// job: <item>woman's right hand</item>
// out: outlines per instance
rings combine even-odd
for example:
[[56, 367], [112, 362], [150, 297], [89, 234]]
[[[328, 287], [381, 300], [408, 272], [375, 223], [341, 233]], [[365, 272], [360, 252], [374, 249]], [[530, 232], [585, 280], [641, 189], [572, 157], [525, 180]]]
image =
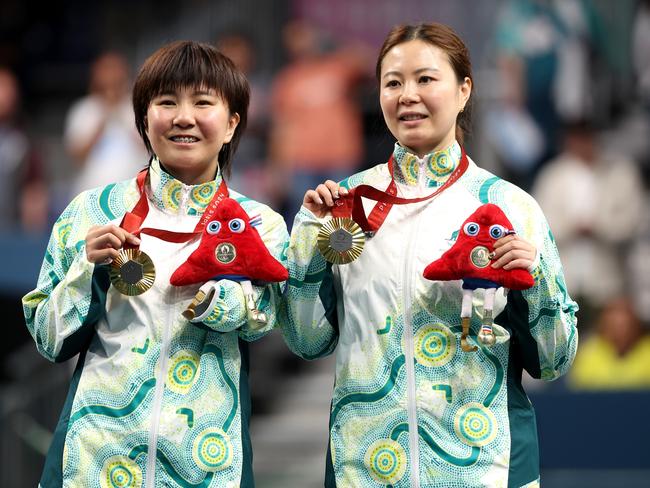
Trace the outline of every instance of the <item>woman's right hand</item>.
[[110, 264], [118, 255], [120, 250], [126, 242], [136, 246], [140, 244], [140, 239], [115, 224], [110, 224], [102, 226], [94, 226], [90, 228], [86, 236], [85, 241], [86, 255], [89, 262], [96, 264]]
[[315, 189], [307, 191], [303, 199], [303, 206], [313, 213], [316, 217], [321, 218], [326, 216], [331, 213], [331, 209], [334, 205], [334, 201], [340, 197], [340, 196], [347, 195], [348, 191], [345, 187], [339, 186], [339, 184], [331, 180], [327, 180], [326, 182], [319, 185]]

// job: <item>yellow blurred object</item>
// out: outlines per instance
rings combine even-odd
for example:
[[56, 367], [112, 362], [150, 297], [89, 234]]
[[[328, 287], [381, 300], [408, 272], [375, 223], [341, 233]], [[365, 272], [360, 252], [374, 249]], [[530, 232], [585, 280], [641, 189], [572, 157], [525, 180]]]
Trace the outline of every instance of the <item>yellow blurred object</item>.
[[614, 346], [599, 335], [595, 335], [580, 345], [574, 364], [569, 372], [568, 380], [571, 387], [577, 390], [622, 390], [650, 388], [650, 336], [644, 336], [624, 355], [619, 355]]

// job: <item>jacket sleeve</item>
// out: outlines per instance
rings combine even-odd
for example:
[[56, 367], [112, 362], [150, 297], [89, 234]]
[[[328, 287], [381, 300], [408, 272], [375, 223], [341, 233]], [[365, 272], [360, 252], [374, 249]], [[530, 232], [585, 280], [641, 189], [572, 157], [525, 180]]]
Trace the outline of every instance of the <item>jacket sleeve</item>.
[[86, 348], [94, 332], [94, 325], [104, 313], [106, 293], [109, 285], [107, 266], [95, 266], [86, 259], [84, 241], [87, 228], [84, 224], [78, 210], [83, 204], [83, 193], [69, 205], [54, 225], [39, 276], [36, 289], [24, 296], [22, 302], [26, 323], [40, 353], [49, 360], [58, 362], [67, 360]]
[[[243, 288], [240, 283], [226, 279], [206, 284], [212, 299], [205, 312], [191, 321], [218, 332], [228, 332], [237, 330], [241, 338], [248, 341], [253, 341], [263, 336], [275, 327], [277, 323], [284, 283], [271, 283], [264, 286], [253, 286], [253, 295], [258, 310], [266, 315], [267, 323], [261, 328], [251, 327], [247, 320], [247, 310]], [[264, 215], [264, 224], [260, 230], [260, 236], [271, 254], [286, 267], [286, 249], [288, 245], [288, 235], [285, 222], [279, 214], [267, 210]]]
[[333, 351], [338, 341], [338, 327], [336, 305], [336, 295], [333, 284], [333, 276], [331, 266], [317, 250], [317, 236], [321, 226], [321, 221], [303, 207], [296, 217], [287, 254], [289, 277], [282, 312], [281, 327], [284, 338], [289, 348], [296, 354], [309, 360], [328, 355]]
[[576, 314], [578, 307], [568, 294], [558, 251], [551, 231], [539, 206], [531, 199], [530, 211], [518, 217], [521, 227], [515, 224], [517, 230], [524, 229], [520, 234], [536, 246], [538, 254], [535, 268], [531, 271], [536, 283], [531, 289], [520, 291], [510, 291], [508, 295], [508, 303], [504, 312], [513, 331], [512, 344], [521, 358], [524, 367], [532, 377], [550, 381], [556, 379], [566, 373], [573, 361], [577, 350], [578, 339]]

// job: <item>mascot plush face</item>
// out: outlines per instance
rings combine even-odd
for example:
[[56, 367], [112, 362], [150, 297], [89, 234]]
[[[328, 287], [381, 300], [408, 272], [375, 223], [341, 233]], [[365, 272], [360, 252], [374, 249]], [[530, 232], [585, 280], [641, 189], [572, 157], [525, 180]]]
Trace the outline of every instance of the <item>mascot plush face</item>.
[[457, 242], [467, 242], [471, 245], [481, 245], [487, 247], [491, 252], [494, 248], [494, 244], [498, 239], [514, 232], [512, 225], [500, 208], [492, 204], [487, 204], [478, 208], [463, 224]]
[[287, 270], [271, 255], [245, 211], [234, 199], [226, 198], [218, 205], [214, 215], [205, 227], [199, 246], [173, 274], [170, 280], [172, 285], [179, 286], [200, 283], [220, 278], [269, 282], [285, 281], [288, 277]]
[[431, 280], [446, 280], [479, 279], [494, 283], [504, 287], [519, 290], [529, 288], [534, 284], [533, 278], [527, 270], [521, 269], [505, 270], [501, 268], [497, 269], [491, 267], [495, 242], [506, 235], [514, 233], [513, 226], [501, 209], [493, 204], [486, 204], [481, 206], [465, 220], [460, 229], [458, 238], [454, 245], [439, 258], [425, 268], [424, 277]]

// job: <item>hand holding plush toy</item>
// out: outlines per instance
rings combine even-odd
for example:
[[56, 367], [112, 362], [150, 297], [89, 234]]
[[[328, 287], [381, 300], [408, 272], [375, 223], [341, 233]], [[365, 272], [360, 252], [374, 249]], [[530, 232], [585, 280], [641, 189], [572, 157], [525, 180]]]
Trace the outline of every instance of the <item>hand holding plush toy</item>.
[[[250, 219], [241, 206], [232, 198], [225, 198], [217, 207], [213, 218], [205, 227], [199, 246], [179, 268], [172, 274], [170, 281], [172, 285], [179, 286], [205, 282], [211, 280], [227, 279], [239, 282], [243, 288], [247, 306], [248, 320], [252, 327], [262, 327], [267, 321], [266, 315], [256, 309], [251, 281], [267, 283], [284, 281], [288, 279], [288, 272], [270, 253], [254, 226], [259, 223], [259, 219]], [[191, 319], [195, 317], [195, 308], [206, 300], [206, 293], [200, 290], [183, 314], [186, 318]]]
[[467, 340], [472, 312], [472, 297], [474, 289], [485, 288], [484, 312], [481, 330], [477, 338], [483, 345], [492, 346], [496, 341], [492, 328], [492, 313], [496, 288], [503, 287], [515, 290], [527, 289], [534, 285], [534, 279], [527, 269], [509, 267], [492, 267], [497, 254], [495, 246], [496, 241], [515, 232], [511, 223], [500, 208], [493, 204], [485, 204], [480, 207], [463, 223], [457, 240], [452, 247], [439, 258], [426, 267], [423, 274], [427, 280], [462, 280], [463, 296], [461, 312], [461, 319], [463, 330], [461, 338], [461, 346], [464, 351], [477, 351], [477, 346], [470, 346]]

